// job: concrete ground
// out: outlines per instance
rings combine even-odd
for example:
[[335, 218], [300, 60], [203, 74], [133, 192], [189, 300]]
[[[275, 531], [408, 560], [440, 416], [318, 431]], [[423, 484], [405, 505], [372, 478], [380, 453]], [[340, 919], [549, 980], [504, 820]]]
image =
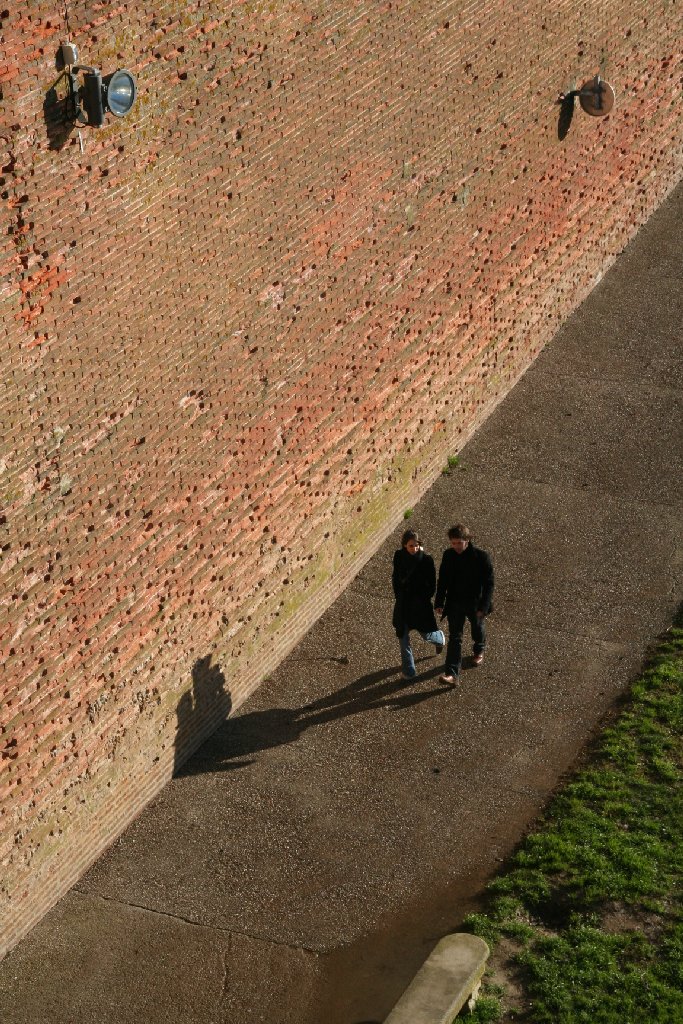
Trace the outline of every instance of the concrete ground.
[[451, 521], [468, 521], [496, 563], [497, 591], [485, 664], [465, 671], [454, 691], [439, 684], [440, 662], [417, 640], [418, 678], [403, 680], [391, 624], [390, 565], [399, 529], [270, 679], [213, 737], [89, 873], [0, 965], [0, 1018], [4, 1024], [253, 1024], [365, 1024], [382, 1021], [439, 938], [459, 925], [483, 886], [523, 835], [640, 667], [649, 643], [669, 625], [680, 597], [683, 476], [682, 456], [683, 192], [680, 186], [461, 454], [461, 465], [437, 481], [410, 519], [438, 559]]

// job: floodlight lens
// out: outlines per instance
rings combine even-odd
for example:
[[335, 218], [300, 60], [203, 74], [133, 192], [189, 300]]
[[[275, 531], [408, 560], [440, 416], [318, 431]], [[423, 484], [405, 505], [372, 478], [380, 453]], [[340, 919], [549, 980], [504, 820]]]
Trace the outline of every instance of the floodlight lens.
[[125, 70], [119, 70], [112, 75], [107, 88], [107, 105], [112, 114], [121, 118], [130, 112], [136, 97], [136, 88], [135, 81], [131, 73]]

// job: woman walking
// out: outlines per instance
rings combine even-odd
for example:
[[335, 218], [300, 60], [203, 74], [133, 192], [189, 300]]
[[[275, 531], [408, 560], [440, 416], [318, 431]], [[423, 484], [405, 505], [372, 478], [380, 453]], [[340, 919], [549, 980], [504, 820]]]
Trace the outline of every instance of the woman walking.
[[445, 639], [443, 632], [438, 629], [431, 601], [436, 590], [436, 572], [433, 558], [425, 553], [418, 532], [408, 529], [402, 536], [400, 549], [394, 553], [392, 583], [396, 600], [394, 608], [392, 623], [400, 642], [403, 676], [410, 679], [416, 675], [415, 663], [410, 641], [410, 630], [416, 629], [425, 641], [435, 644], [437, 654], [443, 650]]

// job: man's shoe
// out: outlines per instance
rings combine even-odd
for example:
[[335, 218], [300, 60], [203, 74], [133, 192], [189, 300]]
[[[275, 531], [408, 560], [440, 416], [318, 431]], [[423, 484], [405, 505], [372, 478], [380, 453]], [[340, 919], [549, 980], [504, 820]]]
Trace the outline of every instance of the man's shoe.
[[474, 666], [478, 666], [482, 664], [484, 657], [483, 653], [473, 654], [472, 663]]
[[439, 676], [441, 682], [451, 685], [455, 684], [457, 677], [448, 673], [444, 673]]

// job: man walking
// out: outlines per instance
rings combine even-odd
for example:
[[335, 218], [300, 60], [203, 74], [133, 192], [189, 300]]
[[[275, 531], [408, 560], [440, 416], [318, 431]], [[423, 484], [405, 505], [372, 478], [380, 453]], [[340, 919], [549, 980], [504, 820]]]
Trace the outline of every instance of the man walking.
[[491, 611], [494, 582], [493, 566], [489, 554], [473, 545], [471, 531], [462, 524], [457, 524], [447, 531], [451, 546], [444, 551], [439, 571], [436, 595], [434, 604], [437, 615], [446, 615], [449, 625], [449, 637], [444, 674], [440, 676], [442, 682], [455, 683], [460, 671], [462, 656], [462, 639], [465, 620], [469, 620], [473, 644], [473, 662], [475, 666], [482, 664], [486, 642], [485, 617]]

